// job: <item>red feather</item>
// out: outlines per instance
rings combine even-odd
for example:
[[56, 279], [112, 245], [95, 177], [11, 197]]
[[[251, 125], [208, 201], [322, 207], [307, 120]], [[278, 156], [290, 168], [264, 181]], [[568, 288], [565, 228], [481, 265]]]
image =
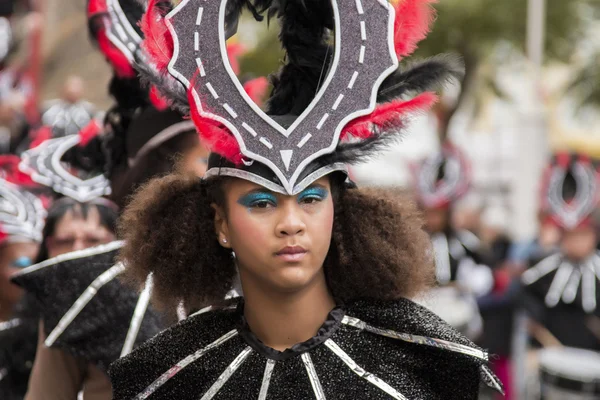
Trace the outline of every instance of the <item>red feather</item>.
[[399, 100], [379, 105], [372, 113], [354, 120], [345, 127], [340, 137], [341, 140], [345, 139], [350, 135], [356, 138], [365, 139], [371, 137], [374, 133], [374, 127], [383, 127], [400, 119], [410, 113], [428, 110], [437, 100], [437, 96], [433, 93], [429, 92], [425, 92], [412, 99], [407, 101]]
[[97, 38], [98, 46], [112, 66], [118, 76], [124, 78], [132, 78], [136, 76], [136, 73], [126, 56], [112, 44], [106, 35], [106, 31], [102, 30], [97, 33]]
[[209, 147], [211, 151], [219, 154], [229, 160], [237, 164], [241, 164], [242, 156], [239, 145], [234, 137], [227, 128], [218, 122], [212, 119], [204, 117], [198, 112], [198, 108], [194, 97], [189, 89], [188, 95], [191, 113], [191, 117], [199, 133], [202, 142]]
[[4, 232], [1, 223], [0, 226], [0, 244], [4, 242], [8, 237], [8, 235]]
[[248, 81], [243, 85], [244, 89], [252, 101], [260, 107], [264, 104], [264, 102], [269, 84], [268, 79], [264, 77], [260, 77]]
[[16, 185], [30, 187], [38, 185], [31, 179], [30, 175], [29, 175], [21, 171], [18, 166], [21, 160], [19, 156], [13, 155], [2, 155], [0, 158], [0, 178], [5, 180]]
[[162, 111], [168, 108], [169, 107], [169, 103], [167, 99], [161, 94], [156, 86], [152, 85], [150, 87], [149, 94], [149, 98], [151, 102], [157, 110]]
[[571, 157], [569, 153], [567, 152], [561, 152], [556, 155], [556, 164], [563, 168], [567, 168], [569, 164], [571, 161]]
[[99, 135], [101, 131], [101, 127], [96, 120], [92, 120], [83, 128], [79, 132], [80, 141], [78, 146], [83, 147], [87, 145], [93, 138]]
[[52, 139], [52, 128], [48, 126], [43, 126], [38, 129], [34, 131], [31, 132], [33, 137], [33, 139], [31, 143], [30, 144], [29, 148], [32, 149], [38, 146], [45, 141], [49, 139]]
[[89, 19], [95, 15], [108, 12], [108, 9], [105, 0], [91, 0], [88, 2], [87, 11], [87, 15]]
[[88, 19], [91, 19], [98, 15], [106, 14], [97, 22], [101, 24], [96, 32], [96, 38], [100, 50], [105, 56], [119, 77], [128, 78], [133, 78], [136, 74], [128, 59], [111, 43], [106, 34], [106, 25], [110, 23], [108, 16], [108, 9], [105, 0], [92, 0], [88, 2], [87, 13]]
[[417, 47], [417, 43], [425, 39], [435, 18], [435, 11], [432, 5], [437, 0], [397, 0], [395, 7], [394, 40], [396, 53], [399, 59], [406, 57], [413, 53]]
[[173, 55], [174, 49], [174, 43], [171, 35], [165, 22], [165, 10], [158, 6], [161, 0], [150, 0], [148, 4], [147, 11], [140, 22], [140, 27], [145, 37], [141, 47], [147, 52], [159, 71], [166, 73], [168, 65]]
[[227, 44], [227, 53], [229, 62], [232, 69], [235, 74], [239, 75], [240, 71], [240, 67], [239, 58], [245, 54], [246, 50], [241, 44], [237, 43], [233, 43], [231, 44]]

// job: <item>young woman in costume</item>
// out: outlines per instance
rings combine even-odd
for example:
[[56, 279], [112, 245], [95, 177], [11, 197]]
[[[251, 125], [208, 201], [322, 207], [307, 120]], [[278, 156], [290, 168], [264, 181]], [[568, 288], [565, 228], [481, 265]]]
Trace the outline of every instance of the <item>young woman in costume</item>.
[[490, 292], [493, 286], [493, 277], [491, 269], [484, 263], [483, 250], [478, 239], [472, 232], [462, 229], [458, 230], [452, 227], [451, 218], [451, 206], [464, 195], [469, 188], [471, 180], [470, 164], [463, 153], [451, 143], [445, 143], [440, 151], [428, 157], [414, 168], [416, 197], [420, 207], [423, 211], [425, 222], [425, 228], [431, 237], [435, 252], [436, 268], [436, 279], [441, 286], [452, 284], [476, 296], [481, 296]]
[[[346, 180], [346, 163], [364, 159], [402, 131], [411, 112], [424, 109], [435, 99], [431, 93], [418, 94], [459, 72], [448, 58], [435, 58], [407, 69], [398, 69], [398, 58], [408, 56], [426, 33], [433, 14], [428, 1], [406, 0], [393, 7], [387, 1], [371, 0], [348, 1], [208, 2], [193, 0], [180, 3], [163, 19], [162, 9], [149, 8], [154, 23], [152, 38], [161, 37], [170, 52], [155, 53], [155, 62], [188, 86], [193, 117], [202, 135], [213, 147], [205, 179], [175, 174], [150, 182], [137, 194], [123, 216], [122, 227], [126, 243], [121, 256], [131, 275], [143, 280], [152, 272], [157, 296], [169, 306], [181, 303], [193, 314], [110, 366], [115, 399], [359, 399], [476, 399], [481, 381], [501, 389], [486, 365], [488, 354], [411, 299], [433, 281], [433, 263], [427, 238], [414, 207], [386, 191], [358, 189]], [[262, 14], [278, 17], [287, 63], [273, 81], [274, 87], [266, 115], [248, 100], [225, 58], [225, 35], [234, 31], [241, 8], [247, 4], [259, 20]], [[243, 297], [224, 300], [239, 273]]]

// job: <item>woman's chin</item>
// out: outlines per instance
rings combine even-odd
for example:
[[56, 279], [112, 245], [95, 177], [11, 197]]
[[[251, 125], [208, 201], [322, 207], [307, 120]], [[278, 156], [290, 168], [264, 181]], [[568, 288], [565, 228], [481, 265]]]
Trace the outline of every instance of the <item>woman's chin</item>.
[[305, 267], [299, 266], [287, 266], [278, 270], [277, 273], [270, 277], [269, 279], [274, 287], [283, 292], [295, 292], [300, 291], [309, 286], [313, 281], [315, 277], [315, 272]]

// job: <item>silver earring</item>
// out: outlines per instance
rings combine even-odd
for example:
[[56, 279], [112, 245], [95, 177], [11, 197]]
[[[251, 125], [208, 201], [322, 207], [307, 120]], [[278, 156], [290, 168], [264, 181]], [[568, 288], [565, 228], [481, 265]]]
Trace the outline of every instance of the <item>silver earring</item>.
[[225, 245], [227, 243], [227, 239], [225, 238], [223, 238], [222, 241]]

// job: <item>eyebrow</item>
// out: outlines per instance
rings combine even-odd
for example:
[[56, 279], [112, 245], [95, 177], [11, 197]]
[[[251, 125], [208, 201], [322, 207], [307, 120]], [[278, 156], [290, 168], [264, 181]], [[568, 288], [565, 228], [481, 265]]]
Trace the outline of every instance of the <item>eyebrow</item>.
[[261, 193], [267, 193], [272, 195], [276, 195], [276, 193], [266, 188], [256, 188], [251, 190], [250, 190], [247, 192], [242, 193], [241, 197], [246, 196], [250, 194]]
[[[251, 194], [258, 193], [267, 193], [275, 196], [279, 194], [280, 194], [269, 189], [262, 187], [258, 188], [256, 188], [248, 191], [241, 194], [241, 197]], [[328, 191], [327, 187], [321, 184], [317, 183], [313, 183], [297, 194], [299, 194], [309, 189], [314, 188], [320, 188]]]
[[314, 188], [319, 188], [324, 190], [328, 190], [327, 187], [321, 184], [317, 183], [313, 183], [304, 189], [300, 192], [297, 194], [299, 194], [309, 189]]

